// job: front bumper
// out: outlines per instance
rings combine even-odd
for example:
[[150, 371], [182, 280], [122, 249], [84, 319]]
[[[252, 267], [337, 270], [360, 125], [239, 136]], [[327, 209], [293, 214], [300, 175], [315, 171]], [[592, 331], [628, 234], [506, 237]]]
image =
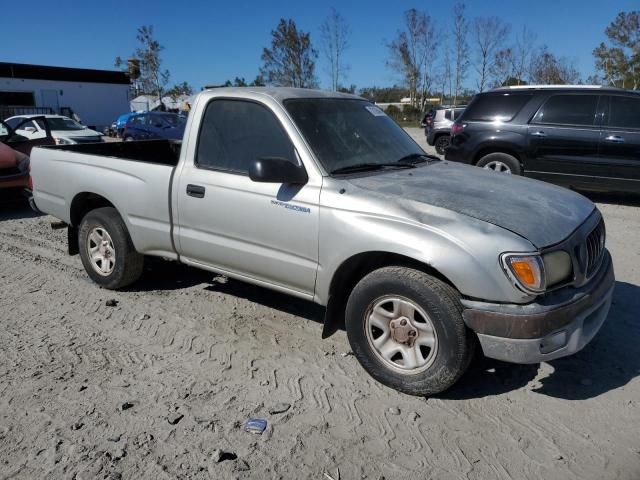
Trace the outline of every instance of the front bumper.
[[608, 314], [614, 289], [615, 279], [611, 258], [607, 251], [598, 272], [587, 284], [579, 288], [567, 288], [547, 294], [543, 300], [526, 305], [496, 304], [464, 300], [463, 317], [467, 326], [477, 333], [484, 355], [491, 358], [516, 363], [528, 364], [551, 360], [576, 353], [591, 341], [600, 329]]

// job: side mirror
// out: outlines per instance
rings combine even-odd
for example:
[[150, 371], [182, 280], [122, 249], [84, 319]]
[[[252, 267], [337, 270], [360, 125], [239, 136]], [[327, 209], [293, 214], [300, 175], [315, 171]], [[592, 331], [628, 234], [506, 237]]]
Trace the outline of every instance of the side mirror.
[[24, 131], [30, 133], [35, 133], [36, 131], [35, 127], [34, 127], [28, 126], [30, 127], [25, 127]]
[[300, 184], [302, 185], [307, 183], [308, 177], [304, 167], [295, 164], [285, 158], [279, 157], [263, 157], [257, 159], [250, 164], [249, 169], [249, 176], [252, 181], [266, 183]]

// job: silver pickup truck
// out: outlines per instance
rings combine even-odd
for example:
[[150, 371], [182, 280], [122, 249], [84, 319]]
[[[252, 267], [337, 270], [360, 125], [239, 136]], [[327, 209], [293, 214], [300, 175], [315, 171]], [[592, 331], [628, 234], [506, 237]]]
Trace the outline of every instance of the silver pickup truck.
[[605, 247], [605, 228], [601, 214], [589, 200], [571, 191], [525, 178], [507, 176], [430, 157], [378, 107], [356, 96], [318, 91], [280, 88], [223, 88], [203, 91], [194, 102], [182, 142], [152, 141], [74, 145], [34, 149], [32, 156], [33, 198], [36, 207], [68, 224], [69, 253], [79, 253], [88, 275], [100, 286], [114, 290], [132, 283], [142, 274], [145, 256], [158, 256], [297, 296], [326, 306], [324, 338], [344, 326], [353, 352], [363, 367], [379, 382], [408, 394], [431, 395], [453, 386], [467, 368], [478, 344], [488, 357], [519, 363], [536, 363], [576, 353], [595, 336], [608, 314], [614, 283], [612, 261]]

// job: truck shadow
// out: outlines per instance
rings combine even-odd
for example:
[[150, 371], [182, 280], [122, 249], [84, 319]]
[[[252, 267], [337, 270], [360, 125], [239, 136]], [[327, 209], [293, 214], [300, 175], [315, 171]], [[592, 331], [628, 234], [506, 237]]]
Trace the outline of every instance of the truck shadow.
[[323, 323], [324, 308], [312, 302], [232, 279], [209, 272], [173, 262], [147, 256], [145, 260], [145, 270], [141, 278], [135, 284], [123, 290], [134, 292], [142, 292], [154, 290], [166, 291], [182, 289], [201, 285], [208, 291], [221, 293], [244, 299], [277, 310], [317, 322]]
[[[553, 397], [572, 400], [593, 398], [627, 384], [640, 374], [640, 357], [637, 353], [640, 342], [640, 322], [636, 320], [640, 305], [640, 286], [617, 281], [613, 301], [609, 316], [596, 338], [583, 350], [572, 356], [548, 362], [554, 371], [539, 379], [540, 365], [517, 365], [486, 358], [479, 352], [468, 371], [455, 386], [437, 397], [444, 399], [460, 400], [499, 395], [529, 386], [533, 392]], [[322, 324], [325, 309], [317, 304], [264, 288], [217, 275], [213, 273], [158, 259], [148, 259], [143, 277], [127, 291], [173, 290], [199, 286], [206, 290], [240, 298], [289, 314]]]
[[17, 220], [21, 219], [34, 218], [42, 215], [35, 212], [31, 209], [25, 196], [21, 192], [9, 191], [0, 191], [0, 222], [7, 220]]
[[577, 400], [593, 398], [625, 385], [640, 374], [640, 357], [637, 352], [640, 341], [640, 324], [637, 320], [637, 313], [640, 309], [640, 287], [626, 282], [616, 282], [612, 306], [607, 320], [594, 340], [581, 351], [572, 356], [548, 362], [554, 370], [545, 377], [536, 380], [540, 365], [516, 365], [483, 358], [479, 358], [459, 382], [452, 389], [439, 396], [444, 399], [463, 399], [478, 398], [500, 394], [525, 387], [534, 380], [531, 387], [533, 392], [551, 397], [572, 400]]

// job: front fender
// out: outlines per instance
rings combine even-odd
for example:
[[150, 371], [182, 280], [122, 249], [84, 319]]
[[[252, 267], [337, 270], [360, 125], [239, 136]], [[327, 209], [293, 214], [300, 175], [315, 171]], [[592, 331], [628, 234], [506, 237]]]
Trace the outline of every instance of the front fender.
[[524, 303], [531, 301], [532, 297], [521, 292], [514, 287], [503, 272], [499, 260], [500, 253], [507, 251], [530, 251], [534, 249], [530, 242], [500, 227], [438, 207], [425, 206], [424, 212], [413, 212], [413, 218], [407, 218], [354, 211], [338, 208], [322, 208], [320, 221], [319, 264], [316, 285], [316, 301], [321, 304], [327, 304], [332, 278], [335, 273], [344, 262], [355, 255], [370, 252], [385, 252], [405, 256], [427, 265], [445, 277], [466, 297], [501, 302]]

